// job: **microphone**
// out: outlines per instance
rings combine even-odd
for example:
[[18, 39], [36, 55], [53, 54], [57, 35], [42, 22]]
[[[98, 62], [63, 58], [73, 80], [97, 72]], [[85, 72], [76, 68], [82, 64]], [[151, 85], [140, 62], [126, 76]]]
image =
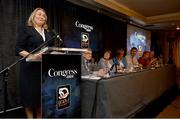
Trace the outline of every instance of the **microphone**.
[[55, 46], [60, 47], [63, 42], [63, 41], [58, 33], [53, 29], [52, 32], [54, 35], [56, 39], [55, 42]]
[[114, 62], [110, 69], [110, 71], [112, 71], [115, 65]]
[[113, 60], [113, 64], [111, 68], [110, 69], [111, 72], [115, 66], [115, 74], [117, 71], [117, 65], [119, 65], [119, 63], [116, 58], [111, 59]]

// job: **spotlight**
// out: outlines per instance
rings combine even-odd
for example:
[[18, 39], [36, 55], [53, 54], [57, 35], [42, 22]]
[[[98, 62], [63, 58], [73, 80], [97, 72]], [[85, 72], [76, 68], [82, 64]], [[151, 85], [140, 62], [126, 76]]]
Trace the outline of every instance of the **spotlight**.
[[176, 30], [180, 30], [180, 27], [176, 27]]

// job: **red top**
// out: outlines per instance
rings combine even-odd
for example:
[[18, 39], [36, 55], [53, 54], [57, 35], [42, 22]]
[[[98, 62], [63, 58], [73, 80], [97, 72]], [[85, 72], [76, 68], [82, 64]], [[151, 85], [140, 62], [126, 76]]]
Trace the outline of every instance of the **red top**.
[[143, 65], [143, 67], [146, 67], [149, 63], [150, 62], [149, 59], [143, 58], [145, 57], [140, 57], [138, 60], [139, 63]]

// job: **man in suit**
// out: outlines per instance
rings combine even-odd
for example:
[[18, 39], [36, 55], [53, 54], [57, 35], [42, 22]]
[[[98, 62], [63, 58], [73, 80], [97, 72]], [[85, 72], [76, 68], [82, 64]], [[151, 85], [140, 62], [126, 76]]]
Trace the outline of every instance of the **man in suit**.
[[82, 53], [82, 57], [81, 68], [81, 75], [86, 75], [93, 74], [93, 72], [97, 72], [95, 74], [98, 76], [103, 76], [108, 72], [106, 70], [102, 69], [99, 68], [97, 64], [98, 63], [95, 63], [92, 57], [92, 51], [93, 50], [89, 49], [88, 50]]
[[92, 61], [92, 51], [93, 50], [89, 49], [88, 50], [82, 53], [82, 58], [81, 69], [82, 75], [87, 75], [93, 73], [93, 71], [95, 67], [94, 63]]

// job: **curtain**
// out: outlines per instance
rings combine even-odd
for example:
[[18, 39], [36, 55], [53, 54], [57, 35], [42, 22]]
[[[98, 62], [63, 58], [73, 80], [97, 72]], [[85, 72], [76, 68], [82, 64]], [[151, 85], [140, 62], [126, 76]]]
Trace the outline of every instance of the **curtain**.
[[175, 34], [174, 48], [174, 55], [175, 57], [174, 56], [176, 66], [177, 68], [177, 76], [180, 77], [180, 31], [177, 31]]
[[[89, 35], [91, 39], [90, 44], [93, 50], [97, 52], [97, 56], [94, 56], [99, 58], [100, 51], [102, 54], [104, 49], [110, 49], [114, 50], [117, 48], [121, 48], [126, 49], [126, 40], [127, 28], [126, 23], [116, 20], [95, 11], [79, 6], [77, 6], [65, 0], [0, 0], [0, 70], [4, 69], [7, 65], [8, 66], [19, 59], [15, 55], [15, 47], [17, 31], [21, 26], [25, 25], [28, 18], [30, 14], [35, 8], [40, 7], [44, 8], [47, 14], [48, 18], [48, 24], [50, 29], [54, 29], [58, 33], [60, 33], [60, 35], [66, 44], [64, 45], [68, 47], [71, 45], [80, 47], [81, 33], [85, 31], [74, 26], [76, 20], [80, 20], [80, 23], [94, 26], [94, 29]], [[12, 67], [9, 73], [8, 88], [8, 108], [12, 108], [14, 107], [21, 106], [21, 102], [19, 97], [18, 75], [19, 69], [18, 64], [16, 66]], [[3, 108], [3, 96], [4, 98], [3, 89], [3, 83], [0, 79], [0, 110], [4, 109]], [[0, 77], [2, 79], [2, 74]]]
[[[47, 13], [48, 19], [48, 23], [51, 29], [55, 29], [58, 32], [62, 31], [61, 30], [61, 24], [62, 6], [65, 1], [63, 0], [0, 0], [0, 70], [1, 70], [18, 60], [18, 57], [15, 56], [15, 47], [17, 31], [22, 25], [25, 25], [28, 18], [31, 12], [37, 7], [41, 7], [45, 9]], [[19, 97], [18, 74], [19, 69], [18, 64], [15, 66], [13, 66], [9, 72], [8, 83], [8, 88], [7, 86], [8, 92], [8, 108], [12, 108], [14, 107], [21, 106], [21, 102]], [[1, 74], [0, 76], [0, 110], [3, 110], [3, 99], [4, 95], [3, 90], [3, 78]]]

